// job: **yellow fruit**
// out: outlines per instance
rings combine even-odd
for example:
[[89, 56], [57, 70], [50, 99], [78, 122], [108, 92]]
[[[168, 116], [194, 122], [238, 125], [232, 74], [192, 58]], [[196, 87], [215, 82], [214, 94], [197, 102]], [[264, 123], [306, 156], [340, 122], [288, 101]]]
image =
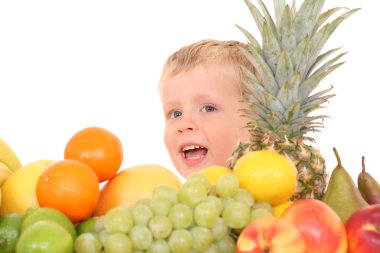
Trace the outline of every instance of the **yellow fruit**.
[[0, 162], [0, 186], [4, 183], [7, 178], [14, 172], [8, 168], [9, 167], [4, 164], [5, 163]]
[[14, 151], [12, 149], [5, 141], [0, 138], [0, 162], [4, 163], [10, 170], [15, 171], [21, 167], [21, 163], [18, 157]]
[[232, 173], [232, 170], [228, 168], [221, 166], [209, 166], [199, 171], [199, 173], [207, 177], [209, 181], [212, 185], [216, 185], [216, 183], [220, 176], [221, 176], [227, 173]]
[[293, 202], [291, 201], [287, 201], [285, 202], [273, 207], [274, 213], [274, 214], [276, 217], [280, 217], [284, 212]]
[[122, 205], [126, 205], [132, 208], [138, 200], [151, 197], [154, 188], [161, 185], [166, 185], [178, 188], [181, 186], [181, 182], [177, 176], [169, 170], [161, 166], [152, 164], [147, 164], [143, 165], [138, 165], [121, 171], [104, 185], [101, 191], [97, 207], [94, 214], [98, 216], [104, 215], [109, 209]]
[[235, 174], [239, 180], [242, 188], [246, 189], [252, 193], [255, 200], [270, 203], [273, 207], [290, 199], [296, 189], [297, 183], [297, 170], [293, 162], [289, 158], [274, 151], [266, 150], [261, 150], [259, 151], [254, 151], [246, 154], [237, 161], [233, 169], [233, 174]]
[[39, 207], [39, 205], [36, 196], [36, 186], [38, 179], [41, 174], [52, 162], [48, 160], [39, 160], [30, 163], [20, 168], [10, 175], [4, 183], [1, 188], [2, 199], [1, 200], [0, 214], [17, 213], [24, 215], [28, 207]]
[[[0, 188], [2, 185], [6, 180], [6, 179], [14, 172], [10, 170], [6, 165], [1, 162], [0, 163]], [[1, 190], [0, 192], [0, 207], [1, 205]]]

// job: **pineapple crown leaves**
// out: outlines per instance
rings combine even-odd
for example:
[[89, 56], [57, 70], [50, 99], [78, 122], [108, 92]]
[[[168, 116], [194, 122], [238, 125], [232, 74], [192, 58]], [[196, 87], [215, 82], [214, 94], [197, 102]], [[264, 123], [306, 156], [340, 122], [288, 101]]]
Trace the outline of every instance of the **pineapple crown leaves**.
[[[331, 35], [340, 24], [359, 9], [350, 9], [342, 7], [333, 8], [322, 13], [325, 0], [305, 0], [297, 11], [295, 0], [290, 7], [285, 0], [273, 0], [275, 17], [273, 19], [262, 0], [257, 0], [260, 10], [249, 0], [244, 0], [254, 20], [262, 38], [262, 45], [245, 29], [237, 25], [238, 29], [245, 35], [248, 41], [248, 48], [241, 48], [242, 52], [256, 69], [256, 74], [251, 73], [247, 68], [241, 67], [246, 79], [242, 81], [244, 88], [243, 95], [250, 108], [241, 111], [252, 120], [251, 126], [255, 128], [259, 127], [274, 132], [287, 132], [289, 136], [302, 136], [310, 131], [318, 131], [319, 128], [323, 128], [323, 121], [326, 115], [308, 116], [312, 112], [323, 107], [324, 103], [328, 102], [334, 95], [329, 93], [333, 86], [320, 92], [311, 94], [324, 78], [344, 63], [339, 61], [345, 53], [334, 56], [340, 48], [335, 48], [320, 54], [323, 47]], [[336, 18], [329, 22], [327, 21], [336, 13]], [[337, 12], [345, 10], [342, 14], [338, 15]]]

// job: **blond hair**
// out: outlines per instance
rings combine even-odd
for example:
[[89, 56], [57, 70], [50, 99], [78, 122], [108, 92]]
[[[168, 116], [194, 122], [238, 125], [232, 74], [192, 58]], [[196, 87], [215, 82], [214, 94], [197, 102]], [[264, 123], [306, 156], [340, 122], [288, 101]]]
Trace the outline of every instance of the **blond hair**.
[[170, 78], [184, 71], [187, 71], [201, 64], [225, 64], [230, 66], [233, 68], [236, 78], [236, 82], [241, 90], [241, 80], [244, 79], [244, 75], [241, 70], [241, 66], [243, 66], [255, 73], [255, 70], [253, 66], [243, 54], [240, 48], [247, 48], [246, 44], [241, 42], [232, 40], [228, 41], [210, 40], [202, 40], [183, 47], [169, 56], [164, 65], [159, 84], [159, 88], [161, 92], [161, 84], [168, 78]]

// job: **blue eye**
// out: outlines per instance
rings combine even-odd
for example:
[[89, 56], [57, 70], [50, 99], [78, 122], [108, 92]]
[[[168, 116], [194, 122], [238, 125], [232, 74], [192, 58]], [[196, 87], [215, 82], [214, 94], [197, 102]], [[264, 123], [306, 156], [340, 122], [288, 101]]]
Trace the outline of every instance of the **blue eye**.
[[183, 114], [179, 111], [173, 111], [173, 113], [172, 111], [170, 115], [171, 117], [172, 118], [176, 118], [182, 115]]
[[216, 110], [214, 106], [208, 105], [206, 106], [205, 106], [201, 109], [205, 112], [212, 112]]

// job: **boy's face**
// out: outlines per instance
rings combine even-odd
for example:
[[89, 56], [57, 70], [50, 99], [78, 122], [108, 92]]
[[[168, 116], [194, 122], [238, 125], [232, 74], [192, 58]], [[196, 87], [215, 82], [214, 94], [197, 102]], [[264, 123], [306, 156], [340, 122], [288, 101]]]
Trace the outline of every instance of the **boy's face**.
[[173, 77], [167, 79], [162, 83], [161, 92], [162, 103], [165, 116], [165, 123], [164, 141], [172, 162], [181, 175], [185, 177], [208, 166], [214, 165], [227, 166], [228, 162], [226, 160], [230, 158], [239, 141], [246, 141], [249, 137], [248, 130], [243, 127], [247, 124], [247, 119], [241, 116], [240, 110], [244, 105], [240, 102], [241, 96], [239, 92], [238, 85], [232, 76], [233, 70], [229, 70], [227, 66], [213, 65], [199, 65], [193, 69], [180, 73]]

